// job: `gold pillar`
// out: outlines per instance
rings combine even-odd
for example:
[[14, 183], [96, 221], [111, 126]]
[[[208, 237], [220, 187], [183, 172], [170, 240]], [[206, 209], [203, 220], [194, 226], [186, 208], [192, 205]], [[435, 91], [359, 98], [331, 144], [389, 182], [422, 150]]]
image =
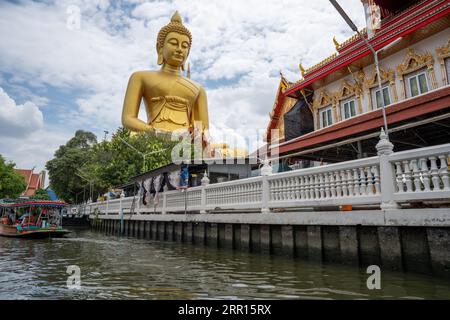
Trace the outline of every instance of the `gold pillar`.
[[361, 94], [355, 96], [356, 100], [357, 100], [358, 110], [358, 114], [362, 114], [363, 113], [362, 106], [362, 93], [359, 93]]
[[389, 83], [393, 96], [394, 103], [397, 102], [398, 102], [398, 96], [395, 83], [395, 79], [391, 79]]
[[[340, 117], [338, 117], [338, 112], [337, 110], [338, 108], [341, 109], [337, 106], [340, 104], [336, 104], [336, 103], [335, 101], [332, 105], [333, 114], [335, 123], [339, 122], [340, 121], [341, 121]], [[339, 116], [340, 114], [340, 109], [339, 111]]]
[[402, 75], [399, 80], [400, 80], [401, 92], [402, 101], [403, 100], [407, 99], [406, 98], [406, 92], [405, 83]]
[[428, 72], [430, 76], [431, 81], [432, 89], [437, 89], [438, 85], [437, 86], [436, 76], [434, 70], [434, 65], [428, 65], [427, 68]]
[[314, 113], [315, 119], [316, 130], [320, 129], [320, 114], [318, 109], [316, 109]]
[[445, 59], [441, 58], [443, 59], [440, 59], [441, 71], [443, 84], [444, 86], [449, 84], [448, 77], [447, 79], [447, 74], [445, 64]]

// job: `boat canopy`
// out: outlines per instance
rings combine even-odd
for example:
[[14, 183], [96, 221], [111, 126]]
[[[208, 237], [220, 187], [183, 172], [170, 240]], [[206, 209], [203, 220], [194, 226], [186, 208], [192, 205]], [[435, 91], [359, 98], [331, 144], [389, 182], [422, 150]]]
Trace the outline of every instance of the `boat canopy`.
[[5, 203], [0, 203], [0, 208], [17, 208], [36, 207], [57, 208], [63, 208], [67, 206], [68, 205], [64, 202], [58, 201], [27, 201], [23, 202]]

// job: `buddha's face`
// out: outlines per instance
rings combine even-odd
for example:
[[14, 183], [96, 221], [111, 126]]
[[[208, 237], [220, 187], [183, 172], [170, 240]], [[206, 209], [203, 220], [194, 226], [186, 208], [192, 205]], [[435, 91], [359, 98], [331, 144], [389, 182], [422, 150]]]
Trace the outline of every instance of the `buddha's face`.
[[174, 67], [179, 67], [183, 64], [187, 57], [190, 49], [189, 40], [188, 36], [178, 33], [174, 32], [170, 32], [166, 37], [162, 50], [162, 54], [164, 62]]

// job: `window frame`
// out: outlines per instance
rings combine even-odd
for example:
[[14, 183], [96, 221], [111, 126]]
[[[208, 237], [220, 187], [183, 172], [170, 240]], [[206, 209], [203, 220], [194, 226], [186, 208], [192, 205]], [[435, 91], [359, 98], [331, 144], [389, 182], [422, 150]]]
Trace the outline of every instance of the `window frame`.
[[[351, 97], [344, 99], [340, 101], [341, 119], [341, 121], [344, 121], [352, 118], [358, 116], [357, 108], [356, 103], [357, 103], [356, 99], [357, 100], [355, 96], [351, 96]], [[351, 110], [349, 110], [350, 112], [350, 117], [346, 118], [345, 117], [345, 104], [350, 103], [352, 100], [355, 113], [352, 117], [351, 112]]]
[[[380, 109], [383, 107], [378, 107], [376, 93], [380, 91], [379, 90], [378, 86], [371, 88], [371, 93], [372, 105], [375, 107], [374, 110]], [[382, 93], [384, 89], [387, 89], [388, 95], [389, 103], [384, 106], [386, 107], [392, 104], [392, 100], [390, 84], [389, 83], [385, 83], [383, 84], [382, 85]], [[384, 96], [385, 95], [381, 94], [383, 99], [384, 101]]]
[[[407, 98], [412, 98], [426, 93], [430, 91], [430, 85], [428, 77], [428, 73], [426, 68], [422, 68], [414, 72], [406, 74], [405, 77], [405, 82], [407, 94]], [[418, 94], [413, 96], [411, 90], [410, 79], [413, 79], [411, 78], [416, 78], [417, 83], [418, 87]], [[422, 92], [420, 85], [419, 76], [423, 74], [424, 76], [427, 89], [425, 92]]]
[[[317, 111], [319, 111], [319, 119], [320, 129], [328, 127], [334, 124], [333, 113], [333, 107], [330, 105], [327, 106], [322, 108], [321, 108]], [[327, 123], [327, 125], [325, 126], [324, 127], [322, 114], [329, 111], [330, 113], [331, 123]], [[327, 118], [327, 122], [328, 122], [328, 116]]]

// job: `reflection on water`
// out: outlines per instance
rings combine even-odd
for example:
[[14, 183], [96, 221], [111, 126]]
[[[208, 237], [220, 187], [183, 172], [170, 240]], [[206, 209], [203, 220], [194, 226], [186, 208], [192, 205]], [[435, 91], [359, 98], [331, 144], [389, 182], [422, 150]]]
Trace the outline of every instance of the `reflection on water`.
[[[338, 265], [325, 265], [286, 258], [227, 250], [219, 250], [207, 247], [185, 244], [109, 236], [94, 231], [74, 229], [70, 237], [61, 239], [31, 240], [0, 238], [0, 299], [170, 299], [374, 299], [425, 299], [429, 298], [450, 299], [450, 283], [445, 280], [428, 276], [382, 271], [382, 290], [368, 290], [365, 283], [369, 275], [357, 268]], [[67, 277], [66, 270], [68, 265], [78, 265], [81, 270], [81, 290], [69, 290], [66, 285]]]

